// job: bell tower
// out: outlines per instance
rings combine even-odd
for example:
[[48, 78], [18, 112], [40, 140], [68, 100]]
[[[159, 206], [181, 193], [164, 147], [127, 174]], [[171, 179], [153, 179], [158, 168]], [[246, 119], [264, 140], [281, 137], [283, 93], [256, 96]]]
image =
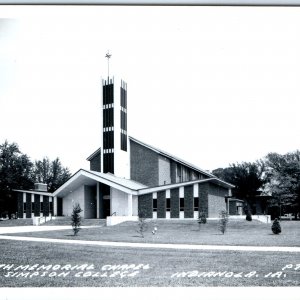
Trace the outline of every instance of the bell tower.
[[127, 128], [127, 85], [125, 81], [121, 80], [116, 80], [115, 77], [111, 78], [108, 77], [106, 80], [102, 80], [101, 114], [102, 114], [101, 139], [101, 172], [106, 173], [111, 173], [117, 176], [129, 179], [130, 177], [129, 152], [129, 146]]

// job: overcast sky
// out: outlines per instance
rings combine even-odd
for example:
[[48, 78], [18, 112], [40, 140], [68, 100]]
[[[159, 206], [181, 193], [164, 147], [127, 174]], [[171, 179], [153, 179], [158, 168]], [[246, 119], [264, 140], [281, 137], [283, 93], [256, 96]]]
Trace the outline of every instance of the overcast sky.
[[285, 153], [299, 149], [300, 125], [300, 8], [260, 7], [61, 7], [14, 7], [0, 10], [0, 144], [6, 140], [18, 143], [21, 150], [35, 160], [47, 156], [53, 159], [57, 157], [74, 172], [81, 168], [88, 168], [87, 157], [100, 146], [100, 87], [101, 77], [107, 77], [107, 61], [104, 57], [108, 49], [111, 53], [110, 74], [123, 78], [128, 83], [128, 115], [129, 135], [173, 154], [206, 170], [227, 167], [230, 163], [246, 161], [251, 162], [264, 157], [269, 152]]

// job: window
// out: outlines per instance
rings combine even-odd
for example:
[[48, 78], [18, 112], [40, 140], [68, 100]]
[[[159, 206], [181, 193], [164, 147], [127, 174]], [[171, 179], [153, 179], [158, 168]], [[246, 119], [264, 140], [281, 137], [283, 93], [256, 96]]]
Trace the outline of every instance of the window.
[[43, 202], [40, 202], [40, 212], [43, 212], [44, 211], [44, 207]]
[[53, 201], [49, 202], [49, 211], [51, 214], [52, 216], [53, 214], [53, 202], [51, 202]]
[[156, 212], [157, 210], [157, 199], [153, 199], [153, 211]]
[[32, 201], [31, 206], [32, 212], [36, 211], [35, 210], [35, 203], [33, 202]]
[[27, 209], [26, 204], [26, 203], [23, 203], [23, 211], [26, 212], [26, 207]]
[[166, 211], [170, 211], [170, 198], [167, 198], [166, 201]]
[[199, 211], [199, 199], [200, 198], [196, 197], [194, 199], [194, 211]]
[[180, 211], [184, 211], [184, 198], [180, 198]]

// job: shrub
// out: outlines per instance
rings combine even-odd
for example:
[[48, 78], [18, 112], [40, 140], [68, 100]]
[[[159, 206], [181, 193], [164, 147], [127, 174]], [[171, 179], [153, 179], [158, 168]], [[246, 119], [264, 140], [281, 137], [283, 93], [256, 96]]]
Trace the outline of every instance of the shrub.
[[282, 233], [281, 232], [281, 228], [280, 223], [276, 217], [273, 223], [271, 228], [273, 233], [276, 234]]
[[201, 212], [200, 210], [198, 219], [197, 221], [199, 225], [199, 230], [201, 225], [202, 224], [206, 224], [207, 222], [206, 216], [204, 212], [202, 210]]
[[224, 234], [227, 228], [228, 222], [228, 215], [227, 211], [223, 210], [221, 212], [220, 210], [219, 216], [220, 220], [219, 221], [219, 229], [222, 233], [223, 234]]
[[247, 212], [246, 217], [247, 222], [248, 221], [252, 221], [252, 216], [250, 212]]
[[75, 236], [77, 235], [80, 229], [81, 223], [81, 219], [80, 212], [82, 212], [82, 210], [79, 204], [77, 202], [73, 207], [73, 209], [71, 217], [72, 222], [71, 224], [73, 229], [74, 235]]

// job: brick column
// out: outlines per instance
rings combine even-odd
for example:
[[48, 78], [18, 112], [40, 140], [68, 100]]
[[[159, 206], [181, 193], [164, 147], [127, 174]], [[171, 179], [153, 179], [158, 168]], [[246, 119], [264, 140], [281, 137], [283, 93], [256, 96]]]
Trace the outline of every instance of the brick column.
[[49, 196], [44, 196], [43, 201], [44, 204], [43, 205], [44, 207], [43, 216], [49, 216]]
[[35, 217], [39, 217], [40, 215], [40, 195], [36, 194], [34, 194], [34, 215]]
[[160, 191], [158, 192], [157, 193], [157, 218], [166, 218], [166, 191]]
[[152, 218], [153, 216], [153, 204], [152, 193], [148, 194], [142, 195], [138, 197], [138, 213], [139, 217], [144, 218]]
[[170, 190], [170, 217], [173, 218], [179, 218], [180, 213], [179, 202], [179, 188], [175, 188]]
[[208, 206], [208, 198], [209, 184], [207, 183], [202, 183], [204, 184], [199, 184], [199, 212], [201, 211], [205, 213], [206, 217], [209, 217]]
[[18, 218], [23, 218], [23, 193], [21, 192], [17, 192], [17, 200], [18, 214]]
[[30, 193], [26, 193], [26, 218], [31, 218], [31, 195]]
[[189, 186], [185, 186], [184, 189], [184, 217], [187, 218], [194, 218], [194, 205], [193, 201], [194, 201], [193, 193], [194, 189], [193, 185]]

